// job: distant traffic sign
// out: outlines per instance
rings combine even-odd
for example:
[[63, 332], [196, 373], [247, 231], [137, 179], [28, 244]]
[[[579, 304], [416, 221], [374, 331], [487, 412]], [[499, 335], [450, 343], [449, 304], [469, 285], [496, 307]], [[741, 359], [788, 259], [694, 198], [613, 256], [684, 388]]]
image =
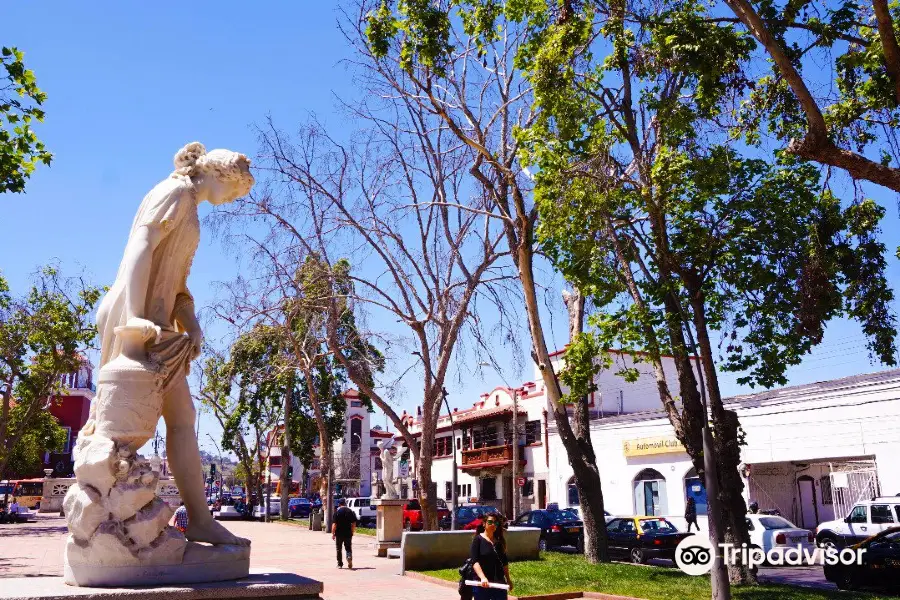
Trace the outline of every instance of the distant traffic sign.
[[524, 487], [526, 482], [526, 480], [524, 477], [521, 477], [517, 478], [517, 485], [520, 487]]

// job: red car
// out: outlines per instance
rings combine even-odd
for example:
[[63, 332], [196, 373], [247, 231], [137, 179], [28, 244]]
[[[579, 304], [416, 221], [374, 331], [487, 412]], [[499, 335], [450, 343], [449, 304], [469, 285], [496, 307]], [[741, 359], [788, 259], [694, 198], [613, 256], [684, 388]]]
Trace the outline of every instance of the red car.
[[[422, 512], [421, 507], [418, 500], [413, 499], [408, 501], [403, 507], [403, 517], [404, 529], [408, 531], [419, 530], [423, 529]], [[442, 500], [438, 499], [438, 503], [437, 520], [440, 521], [443, 517], [448, 517], [450, 513], [445, 504]]]

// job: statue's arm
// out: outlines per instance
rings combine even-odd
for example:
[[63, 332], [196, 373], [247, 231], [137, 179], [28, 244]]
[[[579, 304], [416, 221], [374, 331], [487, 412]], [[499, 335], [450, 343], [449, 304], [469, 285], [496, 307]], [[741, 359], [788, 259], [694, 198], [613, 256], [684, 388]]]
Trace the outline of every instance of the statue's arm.
[[173, 312], [173, 316], [175, 320], [186, 333], [192, 337], [201, 333], [201, 328], [197, 319], [195, 309], [194, 300], [187, 287], [177, 295]]
[[151, 273], [153, 252], [162, 240], [163, 234], [158, 227], [145, 225], [138, 228], [129, 241], [126, 251], [125, 285], [126, 305], [128, 319], [138, 318], [142, 319], [146, 318], [146, 301]]

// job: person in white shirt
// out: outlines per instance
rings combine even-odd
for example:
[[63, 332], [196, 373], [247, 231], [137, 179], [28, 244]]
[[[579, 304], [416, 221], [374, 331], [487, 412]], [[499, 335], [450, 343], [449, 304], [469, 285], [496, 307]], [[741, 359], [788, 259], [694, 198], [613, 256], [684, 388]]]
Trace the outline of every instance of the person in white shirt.
[[9, 513], [12, 514], [18, 514], [19, 510], [19, 505], [16, 498], [14, 497], [10, 505], [9, 509]]

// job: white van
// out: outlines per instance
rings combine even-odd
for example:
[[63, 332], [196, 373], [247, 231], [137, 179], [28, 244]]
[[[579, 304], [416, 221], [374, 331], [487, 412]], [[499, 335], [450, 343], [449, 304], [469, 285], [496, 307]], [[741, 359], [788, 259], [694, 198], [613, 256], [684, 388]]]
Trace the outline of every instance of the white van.
[[371, 506], [371, 498], [356, 497], [346, 499], [346, 506], [354, 512], [358, 520], [360, 525], [367, 523], [374, 523], [376, 519], [376, 511], [375, 507]]

